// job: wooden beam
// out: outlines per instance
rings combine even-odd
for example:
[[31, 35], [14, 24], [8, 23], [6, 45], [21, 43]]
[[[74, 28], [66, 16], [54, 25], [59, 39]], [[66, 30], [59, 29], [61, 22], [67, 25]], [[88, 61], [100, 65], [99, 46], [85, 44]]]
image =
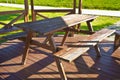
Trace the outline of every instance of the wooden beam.
[[28, 0], [24, 0], [24, 5], [25, 9], [24, 7], [25, 12], [24, 17], [24, 21], [27, 22], [29, 21], [29, 9]]
[[78, 12], [80, 14], [82, 14], [82, 0], [79, 0]]
[[47, 19], [49, 18], [41, 14], [37, 13], [35, 14], [43, 18]]
[[76, 13], [76, 0], [73, 0], [73, 13]]
[[24, 13], [23, 13], [11, 21], [6, 25], [4, 27], [8, 28], [9, 26], [10, 28], [12, 24], [24, 16]]
[[1, 25], [6, 25], [6, 23], [0, 22]]
[[72, 9], [38, 9], [40, 10], [35, 10], [35, 12], [72, 12], [74, 10]]
[[34, 4], [33, 0], [30, 0], [31, 5], [31, 9], [32, 21], [35, 21], [36, 19], [36, 14], [34, 10]]
[[14, 11], [4, 11], [0, 12], [0, 15], [5, 15], [10, 14], [23, 13], [25, 11], [23, 10], [16, 10]]

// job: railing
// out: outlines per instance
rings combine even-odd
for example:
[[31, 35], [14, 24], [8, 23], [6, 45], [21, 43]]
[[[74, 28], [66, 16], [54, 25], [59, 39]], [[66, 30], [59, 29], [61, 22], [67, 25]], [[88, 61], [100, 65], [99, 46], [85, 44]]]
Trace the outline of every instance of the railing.
[[[2, 11], [0, 12], [0, 16], [3, 16], [9, 14], [19, 14], [17, 13], [21, 14], [19, 15], [8, 23], [7, 24], [3, 22], [0, 22], [0, 24], [4, 26], [4, 28], [8, 28], [12, 26], [12, 24], [13, 24], [18, 20], [22, 18], [24, 18], [25, 23], [26, 22], [29, 20], [28, 13], [29, 8], [28, 5], [28, 0], [24, 0], [24, 10], [18, 10], [6, 11]], [[7, 1], [8, 3], [8, 0]], [[12, 3], [12, 0], [11, 1]]]
[[[31, 2], [31, 10], [32, 14], [31, 12], [32, 16], [32, 20], [35, 21], [36, 19], [36, 17], [37, 15], [43, 18], [49, 18], [41, 14], [43, 12], [67, 12], [67, 14], [72, 14], [76, 12], [76, 7], [77, 7], [76, 3], [77, 5], [77, 0], [70, 0], [71, 2], [74, 1], [72, 2], [74, 3], [70, 4], [74, 6], [70, 9], [36, 9], [38, 10], [34, 9], [34, 0], [30, 0]], [[81, 11], [82, 9], [82, 0], [79, 0], [78, 11], [80, 14], [83, 12]], [[67, 3], [66, 2], [66, 4], [67, 4]]]

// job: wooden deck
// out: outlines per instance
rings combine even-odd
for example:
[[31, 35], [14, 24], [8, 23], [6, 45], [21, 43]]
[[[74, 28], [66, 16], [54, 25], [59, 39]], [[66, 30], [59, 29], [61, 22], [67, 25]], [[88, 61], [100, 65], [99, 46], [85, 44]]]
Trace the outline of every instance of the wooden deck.
[[[10, 40], [12, 41], [8, 41], [0, 45], [0, 80], [61, 80], [57, 69], [56, 64], [53, 57], [49, 51], [46, 52], [40, 48], [36, 46], [31, 46], [30, 52], [28, 57], [27, 64], [25, 65], [21, 65], [21, 56], [23, 52], [23, 49], [24, 43], [18, 40]], [[68, 77], [68, 80], [120, 80], [120, 48], [115, 52], [113, 54], [113, 41], [107, 41], [106, 43], [106, 40], [100, 43], [100, 47], [102, 55], [102, 57], [98, 58], [96, 58], [96, 54], [93, 47], [91, 47], [91, 50], [81, 56], [76, 60], [70, 64], [70, 63], [65, 62], [63, 63], [65, 68], [66, 73]], [[59, 38], [56, 38], [56, 41], [59, 45], [59, 41], [61, 40], [60, 36]], [[68, 42], [72, 39], [68, 39], [67, 42]], [[83, 37], [82, 35], [81, 38]], [[74, 42], [73, 39], [72, 41]]]

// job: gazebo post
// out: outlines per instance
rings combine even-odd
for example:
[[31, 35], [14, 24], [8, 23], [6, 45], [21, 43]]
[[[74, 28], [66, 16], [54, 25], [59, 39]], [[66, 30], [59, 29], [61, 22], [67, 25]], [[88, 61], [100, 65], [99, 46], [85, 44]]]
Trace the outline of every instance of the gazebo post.
[[76, 0], [73, 0], [73, 12], [75, 15], [76, 11]]
[[24, 6], [25, 12], [24, 17], [24, 21], [27, 22], [29, 21], [29, 9], [28, 0], [24, 0]]
[[[82, 14], [82, 0], [79, 0], [78, 10], [78, 14]], [[77, 27], [77, 29], [81, 30], [80, 29], [81, 24], [78, 24]]]
[[24, 21], [27, 22], [29, 21], [29, 9], [28, 0], [24, 0], [25, 13], [24, 16]]
[[82, 0], [79, 0], [78, 11], [79, 14], [82, 14]]
[[34, 10], [34, 1], [32, 0], [30, 0], [31, 8], [32, 21], [35, 21], [36, 19], [36, 12]]

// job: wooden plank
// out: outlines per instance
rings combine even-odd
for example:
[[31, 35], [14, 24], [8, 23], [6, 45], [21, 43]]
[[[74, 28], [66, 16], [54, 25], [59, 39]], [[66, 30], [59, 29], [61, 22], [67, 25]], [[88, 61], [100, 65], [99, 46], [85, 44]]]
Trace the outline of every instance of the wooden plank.
[[26, 13], [22, 13], [22, 14], [18, 16], [14, 19], [10, 21], [7, 25], [3, 26], [6, 28], [11, 28], [11, 25], [17, 21], [17, 20], [21, 19], [24, 15]]
[[[33, 71], [36, 70], [36, 67], [38, 67], [39, 69], [40, 65], [39, 66], [39, 67], [37, 65], [37, 64], [33, 66], [32, 65], [34, 64], [34, 62], [28, 59], [28, 64], [23, 66], [24, 65], [20, 65], [19, 63], [21, 59], [20, 57], [22, 56], [17, 57], [17, 56], [13, 58], [10, 58], [15, 55], [15, 54], [13, 55], [11, 54], [15, 53], [17, 54], [16, 55], [20, 55], [18, 53], [22, 53], [23, 51], [24, 50], [20, 48], [23, 46], [15, 45], [13, 46], [9, 47], [5, 50], [6, 52], [7, 50], [6, 55], [3, 53], [6, 57], [7, 55], [6, 60], [7, 61], [3, 62], [4, 69], [5, 68], [7, 70], [9, 71], [7, 72], [13, 72], [16, 74], [10, 74], [10, 76], [5, 78], [8, 80], [14, 80], [12, 79], [11, 79], [11, 75], [13, 78], [17, 77], [18, 79], [16, 80], [26, 79], [30, 77], [28, 76], [30, 76], [35, 72], [37, 71], [35, 71]], [[41, 78], [42, 77], [38, 75], [34, 76], [37, 78]], [[17, 43], [19, 41], [15, 41], [15, 40], [13, 41]], [[10, 60], [7, 60], [8, 57]], [[32, 69], [31, 68], [31, 66], [34, 68]], [[32, 73], [30, 70], [33, 70]], [[16, 51], [17, 49], [17, 52]]]
[[120, 47], [119, 47], [113, 52], [112, 57], [118, 58], [119, 61], [120, 58], [120, 54], [119, 56], [120, 52]]
[[120, 45], [120, 31], [116, 31], [115, 33], [114, 46], [114, 50], [116, 50]]
[[24, 13], [24, 10], [17, 10], [13, 11], [4, 11], [0, 12], [0, 15], [13, 14], [20, 13]]
[[64, 51], [64, 49], [61, 51], [55, 54], [53, 54], [57, 57], [67, 61], [70, 62], [77, 58], [78, 57], [82, 54], [86, 52], [88, 49], [89, 51], [90, 45], [94, 46], [99, 42], [106, 38], [108, 36], [109, 36], [115, 32], [115, 30], [113, 30], [103, 29], [99, 31], [90, 36], [85, 40], [83, 40], [83, 42], [85, 41], [87, 43], [78, 43], [74, 45], [78, 45], [75, 47], [74, 46], [67, 49], [68, 50], [65, 49]]
[[74, 10], [72, 9], [43, 9], [37, 10], [37, 9], [33, 11], [38, 12], [72, 12]]
[[82, 0], [79, 0], [78, 11], [79, 14], [82, 14]]
[[20, 32], [18, 33], [6, 36], [1, 37], [2, 39], [9, 40], [17, 39], [21, 37], [26, 37], [27, 35], [27, 33], [25, 32]]
[[[17, 70], [14, 73], [18, 76], [22, 77], [20, 78], [23, 79], [30, 79], [28, 80], [37, 79], [44, 79], [57, 80], [61, 80], [58, 73], [56, 65], [52, 57], [52, 56], [47, 57], [49, 53], [43, 54], [41, 54], [45, 52], [43, 52], [37, 47], [34, 46], [32, 47], [36, 49], [31, 49], [30, 54], [28, 58], [27, 64], [23, 66], [24, 65], [17, 65], [17, 63], [19, 63], [21, 59], [21, 55], [20, 57], [14, 57], [14, 58], [11, 56], [17, 55], [21, 54], [23, 51], [23, 47], [22, 47], [24, 43], [18, 43], [21, 41], [16, 40], [14, 40], [7, 42], [1, 45], [0, 48], [0, 54], [3, 54], [4, 54], [4, 58], [2, 55], [0, 55], [0, 62], [3, 61], [4, 65], [4, 67], [6, 63], [6, 69], [8, 65], [11, 69]], [[100, 58], [98, 58], [96, 59], [95, 53], [93, 49], [93, 48], [87, 53], [91, 53], [88, 55], [89, 54], [85, 54], [77, 59], [76, 61], [75, 59], [75, 63], [70, 64], [66, 62], [63, 62], [64, 66], [68, 79], [73, 80], [75, 79], [80, 80], [78, 79], [87, 80], [105, 80], [109, 79], [111, 80], [115, 79], [119, 79], [120, 77], [119, 78], [120, 70], [119, 72], [120, 67], [119, 63], [116, 61], [119, 61], [119, 57], [119, 51], [112, 57], [111, 58], [112, 50], [114, 49], [110, 47], [113, 47], [113, 42], [111, 43], [105, 43], [104, 41], [103, 45], [101, 42], [101, 47], [105, 49], [106, 46], [110, 48], [110, 52], [109, 50], [107, 51], [102, 50], [102, 55], [104, 55]], [[0, 65], [0, 67], [0, 72], [3, 73], [9, 73], [11, 72], [8, 67], [7, 71], [2, 68], [2, 70]], [[55, 41], [59, 42], [61, 39], [61, 37], [58, 37]], [[40, 69], [40, 66], [43, 65], [46, 67], [42, 67], [45, 68], [44, 70]], [[4, 75], [3, 76], [4, 78], [9, 79], [10, 79], [10, 77], [6, 78], [8, 76]], [[3, 47], [3, 45], [7, 47], [8, 46], [9, 48], [10, 49], [6, 48], [7, 49], [2, 48]], [[38, 68], [36, 69], [40, 71], [38, 71], [30, 70], [32, 69], [36, 68], [34, 69]], [[72, 42], [70, 37], [68, 42]], [[39, 64], [37, 68], [37, 65], [36, 67], [33, 65], [36, 65]], [[14, 76], [15, 77], [13, 74], [10, 74], [10, 76]], [[6, 51], [9, 53], [5, 53], [4, 51]], [[99, 67], [102, 70], [98, 70]], [[49, 71], [48, 69], [52, 70], [54, 71]], [[29, 76], [27, 76], [25, 78], [25, 74]], [[113, 57], [117, 57], [118, 59], [114, 58]], [[16, 65], [11, 65], [11, 64], [15, 64]], [[6, 57], [7, 55], [8, 54], [8, 57]], [[51, 77], [49, 76], [50, 74], [51, 76]], [[4, 62], [3, 59], [5, 60]], [[44, 62], [43, 60], [44, 58]], [[47, 66], [45, 66], [46, 64]], [[18, 71], [22, 71], [20, 72]], [[17, 74], [19, 73], [19, 75]], [[47, 75], [48, 73], [48, 77]], [[11, 46], [12, 45], [14, 46]], [[18, 53], [19, 51], [19, 54]], [[48, 58], [45, 58], [46, 57]], [[1, 65], [1, 62], [0, 64]], [[35, 63], [37, 64], [34, 64]], [[25, 73], [22, 73], [23, 72]]]
[[6, 23], [0, 22], [1, 25], [6, 25]]
[[28, 22], [29, 20], [29, 7], [28, 0], [24, 0], [24, 12], [25, 10], [24, 17], [24, 22]]
[[4, 28], [0, 29], [0, 34], [3, 34], [8, 32], [21, 30], [22, 29], [12, 26], [14, 27], [8, 28]]
[[36, 19], [36, 13], [34, 9], [34, 1], [32, 0], [30, 0], [31, 5], [31, 9], [32, 21], [35, 21]]

